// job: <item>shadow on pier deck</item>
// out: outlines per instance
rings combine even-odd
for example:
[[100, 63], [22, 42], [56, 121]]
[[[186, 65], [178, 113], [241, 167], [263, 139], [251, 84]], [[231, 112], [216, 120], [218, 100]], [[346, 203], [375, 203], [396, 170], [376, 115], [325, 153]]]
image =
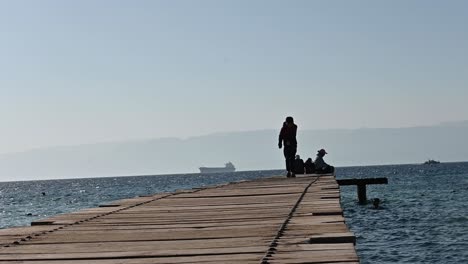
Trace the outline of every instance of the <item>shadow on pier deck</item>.
[[333, 176], [306, 176], [295, 178], [270, 178], [165, 194], [121, 200], [105, 206], [57, 216], [32, 223], [31, 227], [15, 228], [0, 230], [0, 263], [42, 264], [47, 263], [73, 264], [102, 263], [130, 263], [134, 264], [153, 263], [342, 263], [359, 263], [354, 246], [355, 238], [345, 224], [340, 203], [339, 186]]

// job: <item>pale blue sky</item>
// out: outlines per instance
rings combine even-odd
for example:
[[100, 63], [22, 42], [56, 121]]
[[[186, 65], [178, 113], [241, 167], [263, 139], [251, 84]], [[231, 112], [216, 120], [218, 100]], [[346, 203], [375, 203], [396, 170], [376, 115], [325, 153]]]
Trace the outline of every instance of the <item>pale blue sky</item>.
[[222, 131], [278, 128], [286, 115], [293, 115], [302, 129], [415, 126], [468, 119], [468, 1], [239, 1], [62, 1], [0, 1], [0, 153], [24, 150], [44, 146], [67, 145], [131, 139], [173, 136], [184, 137]]

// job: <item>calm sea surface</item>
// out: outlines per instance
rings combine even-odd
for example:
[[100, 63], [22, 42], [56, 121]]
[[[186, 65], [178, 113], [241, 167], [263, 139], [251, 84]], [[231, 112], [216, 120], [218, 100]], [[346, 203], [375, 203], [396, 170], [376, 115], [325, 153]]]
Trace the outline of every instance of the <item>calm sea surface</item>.
[[[381, 199], [382, 208], [378, 210], [372, 209], [370, 205], [358, 205], [355, 186], [342, 187], [342, 204], [348, 226], [357, 236], [357, 250], [362, 263], [468, 263], [468, 188], [468, 163], [449, 163], [432, 166], [418, 165], [399, 165], [337, 168], [337, 178], [353, 178], [386, 177], [390, 180], [388, 185], [368, 185], [368, 199], [377, 198]], [[83, 179], [17, 182], [0, 182], [0, 228], [15, 226], [28, 225], [31, 221], [49, 216], [90, 207], [95, 207], [105, 202], [147, 194], [172, 191], [247, 179], [253, 179], [278, 175], [282, 171], [253, 171], [222, 174], [202, 175], [198, 174]]]

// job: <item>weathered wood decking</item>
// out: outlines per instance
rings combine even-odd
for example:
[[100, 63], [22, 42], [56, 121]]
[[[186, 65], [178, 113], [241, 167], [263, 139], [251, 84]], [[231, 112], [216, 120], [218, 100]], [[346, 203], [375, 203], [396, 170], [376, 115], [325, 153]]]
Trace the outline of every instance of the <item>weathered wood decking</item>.
[[105, 207], [88, 209], [35, 222], [29, 227], [0, 230], [0, 263], [42, 264], [46, 263], [75, 264], [100, 263], [104, 264], [119, 263], [145, 264], [150, 263], [341, 263], [359, 263], [354, 246], [355, 238], [345, 224], [340, 204], [339, 188], [333, 176], [307, 176], [295, 178], [271, 178], [230, 184], [226, 185], [117, 201]]

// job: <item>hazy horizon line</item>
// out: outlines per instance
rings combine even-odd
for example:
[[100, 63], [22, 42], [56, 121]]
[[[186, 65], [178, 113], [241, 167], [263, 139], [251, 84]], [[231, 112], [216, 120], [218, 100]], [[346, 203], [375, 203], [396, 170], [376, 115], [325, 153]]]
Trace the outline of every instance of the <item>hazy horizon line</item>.
[[[91, 179], [103, 178], [126, 177], [140, 177], [163, 176], [191, 175], [197, 175], [202, 173], [196, 172], [179, 172], [177, 173], [169, 173], [147, 174], [140, 174], [128, 175], [130, 174], [122, 175], [110, 175], [81, 177], [61, 178], [37, 179], [22, 179], [11, 181], [12, 180], [2, 181], [0, 178], [0, 183], [17, 182], [40, 181], [68, 180]], [[413, 162], [415, 163], [394, 163], [372, 164], [367, 164], [344, 166], [334, 166], [337, 168], [343, 168], [366, 167], [394, 166], [424, 165], [420, 163]], [[277, 168], [275, 169], [263, 169], [241, 170], [234, 172], [237, 173], [242, 172], [263, 171], [282, 171], [286, 169], [280, 168], [282, 169]], [[464, 161], [458, 160], [460, 161], [452, 161], [440, 162], [443, 164], [464, 163], [468, 163], [468, 160]], [[276, 176], [282, 176], [281, 174]]]
[[[277, 128], [270, 128], [245, 130], [218, 131], [202, 134], [183, 137], [184, 136], [169, 136], [137, 138], [119, 139], [115, 140], [92, 142], [75, 144], [65, 145], [55, 145], [35, 147], [17, 151], [7, 152], [0, 153], [0, 157], [10, 155], [21, 154], [31, 152], [64, 148], [99, 145], [142, 142], [152, 140], [174, 140], [183, 141], [197, 138], [220, 135], [224, 135], [238, 133], [258, 132], [265, 131], [279, 131], [279, 127]], [[301, 129], [300, 124], [299, 125], [299, 131], [354, 131], [370, 129], [400, 129], [423, 128], [434, 127], [455, 124], [468, 124], [468, 119], [464, 119], [464, 120], [440, 122], [428, 125], [398, 126], [400, 127], [367, 127], [345, 128], [309, 128]]]

